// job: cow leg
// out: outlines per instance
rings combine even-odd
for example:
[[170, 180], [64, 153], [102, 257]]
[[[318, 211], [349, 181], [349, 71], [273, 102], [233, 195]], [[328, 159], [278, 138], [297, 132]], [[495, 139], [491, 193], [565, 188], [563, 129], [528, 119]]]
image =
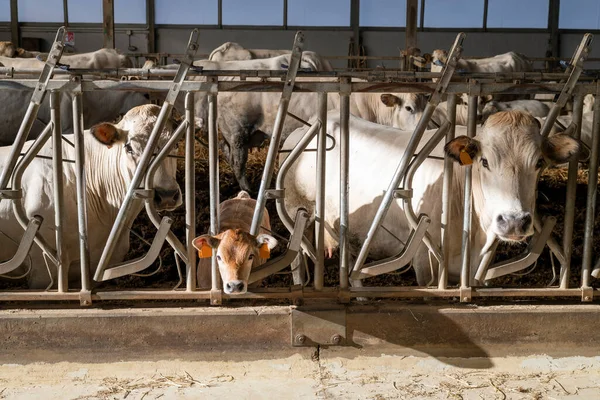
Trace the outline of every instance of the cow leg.
[[[363, 287], [363, 282], [362, 280], [354, 279], [349, 279], [349, 282], [352, 287]], [[348, 257], [348, 268], [352, 268], [352, 266], [354, 266], [356, 260], [354, 256], [350, 254]], [[370, 300], [368, 299], [370, 298], [362, 297], [357, 297], [356, 300], [362, 302]]]
[[232, 144], [230, 151], [230, 163], [232, 167], [235, 177], [241, 189], [250, 192], [252, 192], [250, 184], [247, 179], [246, 172], [246, 168], [248, 156], [248, 150], [244, 145]]

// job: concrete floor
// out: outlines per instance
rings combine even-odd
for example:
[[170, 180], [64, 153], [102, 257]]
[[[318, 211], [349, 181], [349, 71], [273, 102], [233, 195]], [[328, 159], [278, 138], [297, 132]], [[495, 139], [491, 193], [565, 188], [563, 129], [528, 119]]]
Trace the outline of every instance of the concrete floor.
[[541, 355], [521, 357], [475, 358], [436, 358], [429, 356], [414, 356], [394, 355], [394, 349], [379, 351], [348, 348], [313, 349], [301, 348], [270, 353], [267, 360], [250, 360], [245, 353], [238, 356], [245, 361], [219, 361], [223, 359], [236, 359], [236, 353], [203, 355], [196, 360], [178, 360], [176, 354], [169, 360], [102, 362], [102, 357], [94, 357], [96, 362], [69, 362], [70, 355], [63, 356], [65, 361], [43, 363], [37, 362], [0, 365], [0, 398], [7, 399], [231, 399], [501, 399], [600, 399], [600, 357], [575, 357], [557, 358]]

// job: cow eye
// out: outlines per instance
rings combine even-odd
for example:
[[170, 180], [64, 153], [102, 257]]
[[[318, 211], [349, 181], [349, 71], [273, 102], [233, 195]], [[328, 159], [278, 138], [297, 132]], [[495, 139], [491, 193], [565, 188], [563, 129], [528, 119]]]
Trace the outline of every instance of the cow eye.
[[248, 258], [248, 260], [253, 260], [254, 259], [254, 255], [252, 254], [250, 254]]
[[481, 158], [481, 163], [483, 167], [489, 170], [489, 164], [487, 159], [483, 158]]
[[217, 255], [216, 258], [218, 261], [221, 261], [221, 256], [219, 255]]
[[126, 143], [124, 147], [125, 151], [129, 154], [133, 154], [133, 150], [130, 143]]
[[543, 158], [540, 158], [537, 162], [535, 168], [538, 169], [542, 168], [544, 166], [545, 162]]
[[406, 111], [407, 111], [411, 113], [413, 113], [413, 111], [412, 107], [408, 106], [405, 107]]

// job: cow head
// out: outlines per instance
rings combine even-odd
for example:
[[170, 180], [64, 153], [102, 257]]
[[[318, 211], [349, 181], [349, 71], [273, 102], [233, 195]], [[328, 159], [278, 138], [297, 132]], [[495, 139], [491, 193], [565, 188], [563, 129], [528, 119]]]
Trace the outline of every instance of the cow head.
[[503, 241], [519, 242], [533, 234], [533, 222], [537, 182], [541, 172], [548, 165], [565, 162], [576, 156], [580, 148], [579, 142], [562, 132], [544, 139], [540, 134], [540, 126], [538, 121], [528, 113], [512, 110], [493, 114], [488, 118], [481, 133], [474, 138], [460, 136], [447, 143], [445, 147], [445, 152], [462, 165], [473, 163], [473, 192], [474, 206], [482, 228], [488, 236], [493, 234]]
[[11, 58], [15, 57], [17, 50], [16, 46], [11, 42], [9, 41], [0, 41], [0, 56], [8, 57]]
[[409, 93], [399, 93], [397, 94], [381, 94], [381, 100], [383, 104], [390, 108], [392, 117], [392, 126], [402, 130], [414, 130], [422, 116], [427, 103], [427, 100], [425, 96], [421, 94]]
[[[89, 130], [92, 135], [109, 149], [116, 152], [115, 156], [122, 176], [125, 184], [129, 185], [147, 143], [160, 111], [160, 107], [155, 105], [142, 105], [131, 109], [124, 116], [118, 124], [102, 123], [94, 126]], [[176, 181], [176, 162], [174, 158], [167, 157], [161, 164], [154, 175], [154, 200], [157, 210], [173, 210], [182, 204], [182, 197], [180, 188]], [[158, 150], [164, 146], [173, 133], [175, 124], [174, 118], [172, 115], [167, 122], [159, 140]]]
[[265, 244], [271, 251], [277, 244], [277, 240], [273, 237], [267, 234], [261, 234], [254, 236], [240, 229], [229, 229], [215, 236], [205, 235], [197, 237], [193, 241], [193, 245], [196, 249], [201, 250], [203, 246], [208, 245], [215, 251], [220, 273], [222, 279], [224, 292], [228, 294], [236, 293], [241, 295], [247, 291], [248, 281], [252, 267], [259, 261], [259, 248]]

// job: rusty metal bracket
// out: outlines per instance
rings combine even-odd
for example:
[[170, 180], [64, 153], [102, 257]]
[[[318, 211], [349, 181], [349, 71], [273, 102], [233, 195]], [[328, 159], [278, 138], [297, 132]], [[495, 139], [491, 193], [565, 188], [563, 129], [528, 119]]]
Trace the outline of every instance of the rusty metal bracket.
[[79, 293], [80, 305], [82, 306], [86, 306], [88, 307], [92, 305], [92, 292], [88, 290], [88, 291], [81, 290]]
[[317, 309], [308, 307], [302, 307], [292, 308], [291, 319], [291, 342], [293, 347], [317, 346], [315, 345], [333, 346], [344, 345], [347, 343], [346, 324], [346, 310], [345, 306], [339, 305], [331, 305], [326, 308], [321, 308]]
[[300, 284], [296, 285], [292, 285], [291, 288], [291, 294], [292, 304], [296, 306], [300, 306], [303, 305], [304, 301], [304, 297], [303, 286]]

